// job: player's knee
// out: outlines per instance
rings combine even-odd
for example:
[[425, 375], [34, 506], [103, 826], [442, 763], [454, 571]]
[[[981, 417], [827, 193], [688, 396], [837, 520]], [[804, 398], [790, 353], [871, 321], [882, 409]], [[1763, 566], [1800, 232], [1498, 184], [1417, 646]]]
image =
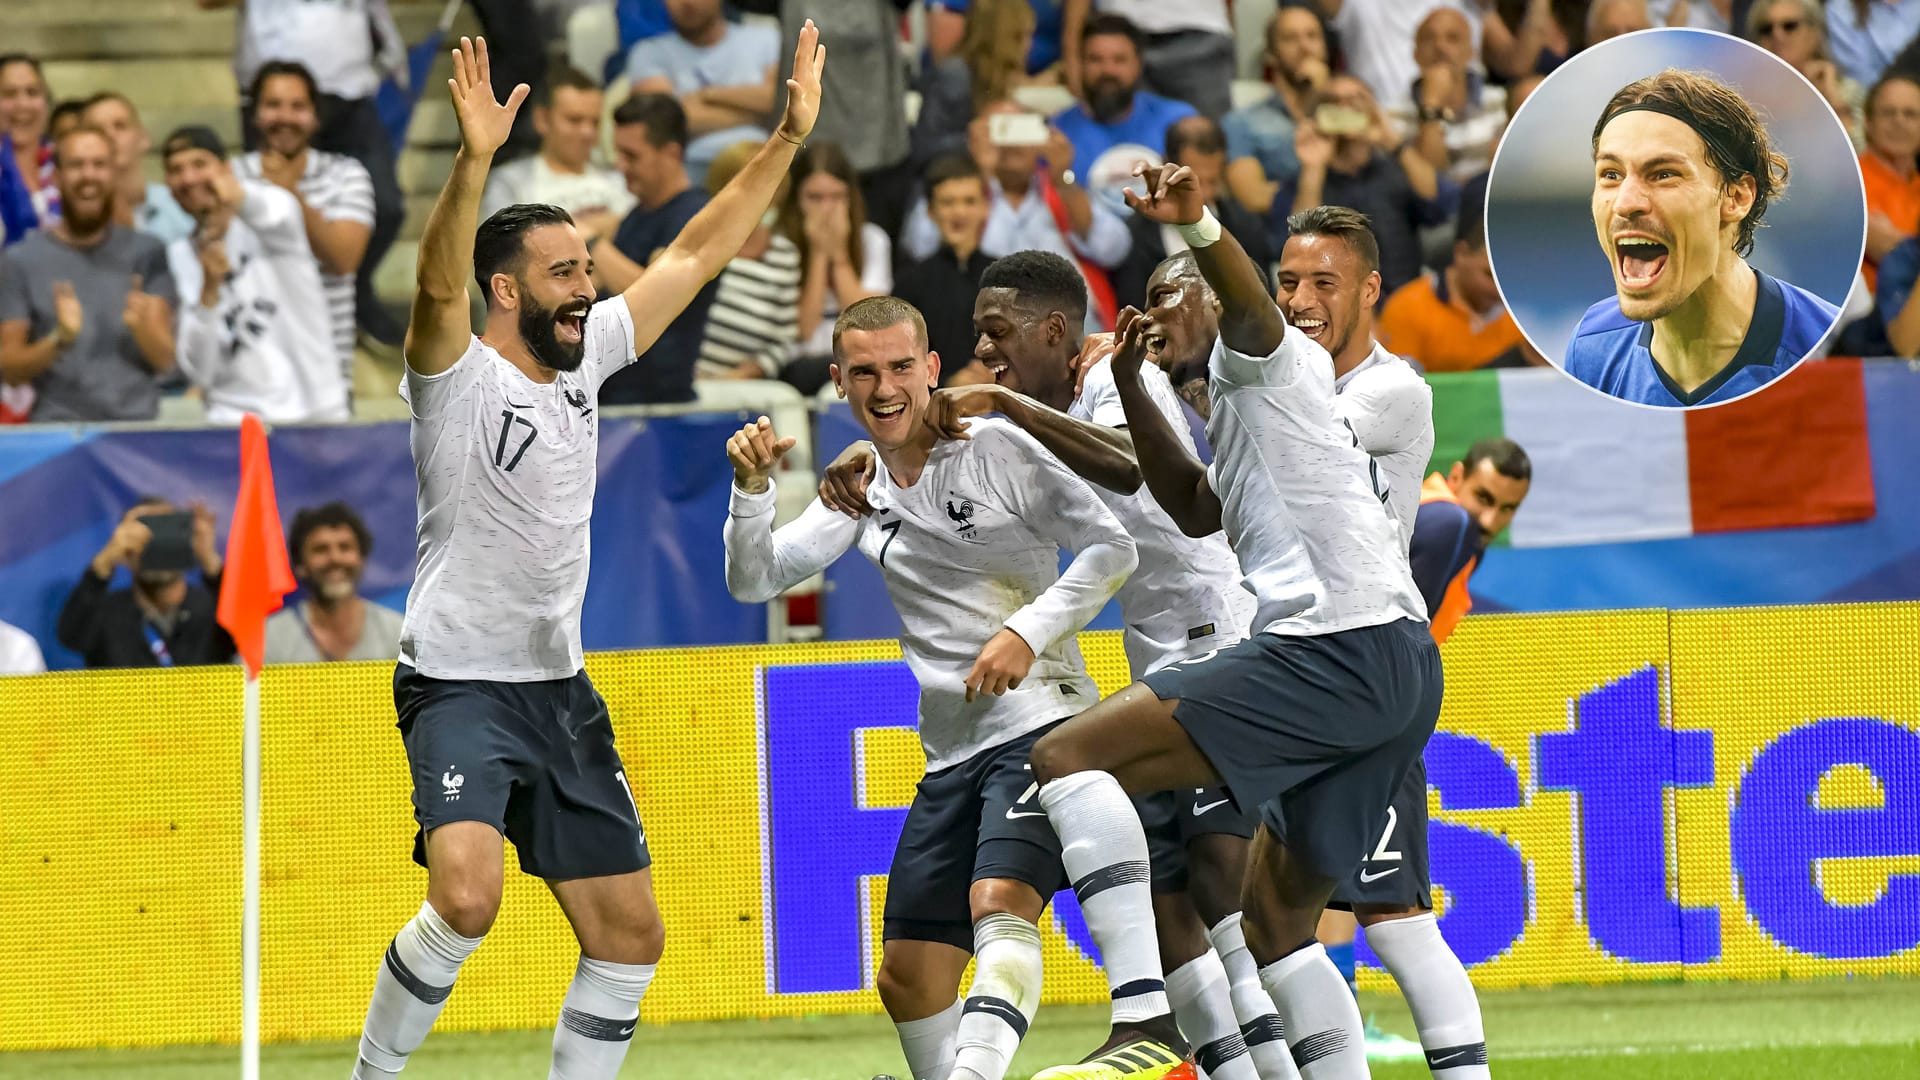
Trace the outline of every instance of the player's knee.
[[1073, 732], [1068, 729], [1070, 724], [1050, 731], [1036, 742], [1031, 752], [1030, 763], [1034, 779], [1043, 786], [1055, 780], [1089, 768]]
[[666, 938], [664, 923], [655, 911], [651, 916], [637, 922], [630, 930], [628, 944], [637, 964], [657, 964], [663, 956]]
[[498, 913], [501, 901], [501, 893], [498, 885], [475, 881], [469, 882], [439, 883], [431, 892], [430, 902], [435, 911], [454, 932], [464, 937], [475, 938], [483, 937], [490, 929]]
[[1033, 886], [1019, 880], [995, 878], [973, 882], [969, 896], [971, 918], [976, 923], [990, 915], [1008, 914], [1036, 923], [1045, 902]]

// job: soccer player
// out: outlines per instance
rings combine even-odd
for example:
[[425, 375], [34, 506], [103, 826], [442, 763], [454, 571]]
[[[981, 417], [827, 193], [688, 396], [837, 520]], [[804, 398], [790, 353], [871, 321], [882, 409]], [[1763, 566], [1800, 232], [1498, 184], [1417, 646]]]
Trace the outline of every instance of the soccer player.
[[[597, 443], [594, 395], [605, 378], [637, 357], [738, 250], [768, 205], [817, 115], [824, 51], [810, 22], [800, 34], [783, 121], [756, 156], [625, 293], [594, 305], [589, 254], [564, 210], [518, 204], [476, 223], [488, 169], [529, 89], [517, 85], [503, 105], [493, 97], [486, 43], [461, 39], [450, 83], [462, 144], [423, 235], [401, 395], [410, 402], [419, 509], [419, 564], [407, 607], [393, 687], [419, 826], [413, 856], [428, 869], [427, 901], [395, 937], [378, 972], [353, 1076], [367, 1080], [395, 1076], [431, 1029], [464, 962], [491, 926], [502, 897], [504, 838], [513, 840], [523, 871], [545, 879], [578, 938], [582, 955], [555, 1028], [552, 1076], [575, 1080], [616, 1076], [664, 943], [644, 836], [604, 703], [582, 671], [580, 616], [586, 583]], [[479, 337], [471, 333], [465, 277], [471, 271], [486, 297], [488, 319]]]
[[1442, 644], [1472, 607], [1467, 585], [1486, 547], [1507, 529], [1531, 488], [1531, 462], [1523, 448], [1509, 439], [1495, 437], [1477, 440], [1447, 474], [1431, 474], [1423, 486], [1411, 553], [1412, 572], [1430, 611], [1434, 638]]
[[[1075, 360], [1082, 347], [1088, 292], [1075, 265], [1053, 253], [1028, 249], [999, 258], [985, 270], [974, 306], [975, 354], [996, 383], [939, 390], [931, 398], [927, 422], [943, 439], [967, 438], [966, 418], [997, 413], [1027, 432], [1094, 487], [1138, 545], [1141, 566], [1119, 591], [1124, 647], [1132, 671], [1144, 674], [1240, 641], [1253, 617], [1253, 597], [1239, 584], [1239, 571], [1223, 533], [1188, 538], [1143, 490], [1113, 378], [1105, 360], [1090, 365], [1076, 394]], [[1157, 928], [1170, 1005], [1201, 1066], [1215, 1080], [1283, 1080], [1293, 1073], [1278, 1021], [1241, 936], [1238, 897], [1252, 825], [1219, 789], [1186, 789], [1147, 795], [1136, 801], [1148, 828]], [[1180, 307], [1180, 298], [1196, 292], [1198, 272], [1188, 260], [1189, 277], [1155, 271], [1151, 293], [1186, 315], [1189, 308], [1206, 308], [1197, 322], [1172, 319], [1149, 335], [1149, 341], [1210, 348], [1213, 313], [1201, 302]], [[863, 496], [872, 472], [872, 453], [858, 443], [827, 468], [820, 491], [828, 507], [856, 514], [872, 513]], [[1157, 368], [1141, 375], [1155, 403], [1191, 454], [1195, 447], [1173, 385]], [[1128, 1075], [1156, 1075], [1167, 1067], [1159, 1062], [1132, 1063], [1123, 1057], [1114, 1062]]]
[[[898, 298], [873, 296], [850, 305], [834, 323], [832, 378], [876, 448], [881, 466], [865, 496], [874, 513], [853, 519], [816, 500], [796, 519], [775, 531], [769, 473], [794, 440], [779, 439], [764, 416], [728, 441], [736, 482], [725, 532], [728, 589], [743, 602], [765, 602], [823, 570], [853, 546], [878, 567], [903, 625], [901, 648], [920, 686], [919, 729], [928, 769], [908, 812], [889, 875], [878, 986], [915, 1080], [1000, 1080], [1039, 1003], [1042, 958], [1038, 921], [1051, 894], [1065, 885], [1058, 842], [1037, 804], [1027, 761], [1036, 738], [1098, 697], [1074, 638], [1136, 567], [1135, 543], [1090, 488], [1023, 431], [1000, 419], [974, 419], [957, 440], [939, 440], [925, 421], [940, 365], [918, 309]], [[976, 970], [964, 1004], [955, 997], [971, 952]], [[1064, 573], [1057, 570], [1060, 549], [1075, 553]]]
[[1286, 1026], [1294, 1058], [1308, 1080], [1367, 1075], [1357, 1005], [1313, 936], [1315, 922], [1332, 891], [1378, 835], [1394, 790], [1432, 732], [1442, 695], [1438, 657], [1373, 460], [1336, 412], [1332, 358], [1300, 329], [1288, 325], [1244, 250], [1207, 214], [1190, 169], [1140, 166], [1149, 196], [1127, 196], [1134, 211], [1179, 230], [1220, 302], [1220, 337], [1211, 361], [1210, 469], [1186, 451], [1140, 379], [1148, 322], [1130, 309], [1110, 364], [1141, 469], [1156, 502], [1188, 536], [1225, 529], [1258, 604], [1252, 638], [1158, 671], [1051, 731], [1036, 744], [1032, 762], [1042, 804], [1062, 839], [1063, 859], [1104, 960], [1115, 1007], [1115, 1027], [1105, 1049], [1176, 1039], [1152, 934], [1145, 835], [1125, 794], [1222, 783], [1240, 808], [1260, 811], [1243, 897], [1247, 943]]
[[1607, 104], [1593, 130], [1594, 183], [1591, 208], [1599, 243], [1612, 268], [1617, 294], [1588, 308], [1567, 348], [1563, 369], [1575, 378], [1616, 398], [1647, 405], [1678, 407], [1727, 401], [1764, 386], [1816, 348], [1839, 316], [1836, 307], [1806, 290], [1757, 271], [1745, 262], [1769, 204], [1785, 194], [1789, 161], [1773, 147], [1762, 119], [1737, 90], [1702, 74], [1671, 69], [1621, 87]]

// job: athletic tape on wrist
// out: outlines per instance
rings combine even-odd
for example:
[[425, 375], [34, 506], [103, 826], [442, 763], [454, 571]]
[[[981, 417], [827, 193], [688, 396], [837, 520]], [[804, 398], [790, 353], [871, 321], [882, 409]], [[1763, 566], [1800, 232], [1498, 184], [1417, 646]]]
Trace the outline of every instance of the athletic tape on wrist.
[[1195, 249], [1207, 247], [1218, 241], [1222, 234], [1221, 226], [1209, 208], [1203, 208], [1202, 217], [1195, 223], [1175, 225], [1175, 229], [1190, 247]]

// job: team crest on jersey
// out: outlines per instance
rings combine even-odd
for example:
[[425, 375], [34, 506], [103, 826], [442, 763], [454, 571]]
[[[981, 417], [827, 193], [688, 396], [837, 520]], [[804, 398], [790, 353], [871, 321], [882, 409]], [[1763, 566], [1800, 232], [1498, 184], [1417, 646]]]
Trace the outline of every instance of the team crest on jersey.
[[974, 504], [968, 499], [961, 497], [957, 505], [953, 499], [947, 500], [945, 504], [946, 515], [957, 525], [958, 533], [962, 539], [972, 539], [976, 527], [971, 520], [975, 511]]
[[586, 393], [583, 389], [574, 388], [565, 391], [564, 398], [567, 403], [580, 411], [580, 415], [584, 417], [590, 415], [593, 411]]

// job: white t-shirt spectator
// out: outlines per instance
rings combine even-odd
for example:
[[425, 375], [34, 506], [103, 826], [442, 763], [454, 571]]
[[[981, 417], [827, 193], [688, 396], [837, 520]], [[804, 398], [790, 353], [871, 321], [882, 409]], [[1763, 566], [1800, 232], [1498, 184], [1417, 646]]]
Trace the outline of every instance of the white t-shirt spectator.
[[[869, 221], [863, 225], [861, 233], [862, 257], [861, 284], [871, 294], [884, 295], [891, 293], [893, 284], [891, 242], [884, 230]], [[831, 353], [833, 325], [844, 305], [829, 287], [826, 294], [824, 317], [800, 348], [801, 355], [827, 355]]]
[[180, 299], [177, 357], [181, 371], [203, 391], [209, 422], [233, 424], [250, 411], [271, 422], [331, 421], [348, 419], [348, 384], [339, 363], [317, 261], [310, 248], [299, 200], [279, 187], [256, 181], [242, 181], [246, 195], [224, 238], [230, 274], [212, 309], [201, 304], [203, 271], [191, 238], [168, 245], [167, 256]]
[[[348, 99], [368, 98], [376, 94], [384, 71], [405, 66], [404, 49], [385, 0], [242, 0], [236, 30], [235, 72], [240, 86], [249, 87], [261, 64], [273, 60], [293, 60], [306, 65], [322, 92]], [[374, 35], [376, 23], [381, 29], [381, 47], [377, 51]]]
[[[309, 149], [305, 173], [297, 185], [301, 198], [326, 221], [351, 221], [371, 228], [374, 222], [375, 202], [370, 174], [359, 161], [345, 156]], [[351, 386], [356, 319], [354, 275], [322, 272], [321, 280], [326, 299], [333, 341], [340, 356], [343, 376]], [[245, 179], [262, 180], [259, 152], [248, 153], [235, 162], [235, 173]]]
[[1338, 33], [1348, 61], [1348, 70], [1368, 85], [1385, 111], [1405, 111], [1411, 107], [1412, 85], [1420, 70], [1414, 59], [1414, 38], [1420, 23], [1434, 11], [1447, 6], [1464, 12], [1470, 23], [1476, 56], [1480, 48], [1480, 18], [1463, 0], [1343, 0], [1339, 13], [1329, 24]]
[[33, 637], [25, 631], [0, 621], [0, 676], [45, 673], [46, 667], [42, 651]]
[[1164, 0], [1095, 0], [1094, 6], [1100, 13], [1122, 15], [1144, 34], [1155, 35], [1191, 31], [1201, 31], [1232, 37], [1232, 28], [1225, 0], [1183, 0], [1177, 3]]
[[544, 203], [561, 207], [577, 218], [587, 212], [604, 209], [623, 219], [636, 203], [619, 172], [589, 164], [583, 173], [567, 173], [554, 170], [542, 155], [536, 154], [503, 165], [491, 172], [482, 200], [481, 221], [507, 206], [522, 203]]
[[[769, 68], [779, 64], [781, 49], [780, 32], [768, 26], [727, 23], [726, 35], [713, 46], [695, 46], [675, 31], [635, 42], [628, 54], [625, 78], [631, 83], [655, 77], [666, 77], [678, 97], [712, 87], [762, 84], [767, 80]], [[694, 176], [704, 175], [705, 167], [721, 149], [738, 142], [765, 140], [770, 132], [757, 125], [744, 125], [693, 136], [686, 146], [686, 159]], [[776, 93], [776, 108], [785, 94]]]

